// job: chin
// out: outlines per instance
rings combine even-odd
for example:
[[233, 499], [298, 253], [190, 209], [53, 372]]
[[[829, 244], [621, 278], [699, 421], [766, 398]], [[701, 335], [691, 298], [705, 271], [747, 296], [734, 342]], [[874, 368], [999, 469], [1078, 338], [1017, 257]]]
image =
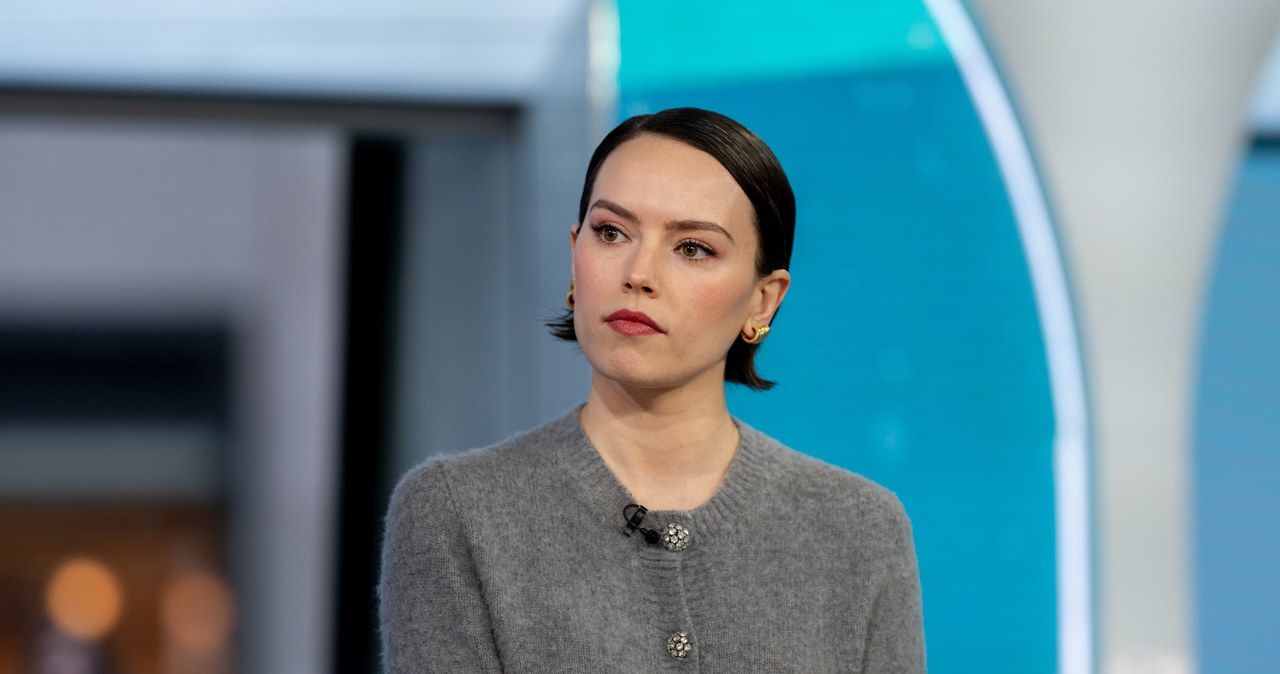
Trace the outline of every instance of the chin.
[[595, 375], [628, 388], [649, 389], [668, 389], [679, 385], [682, 381], [677, 377], [663, 376], [659, 373], [653, 372], [651, 368], [630, 366], [617, 364], [603, 364], [599, 366], [593, 363], [592, 368]]
[[[639, 362], [629, 358], [597, 363], [590, 360], [594, 375], [608, 380], [623, 387], [641, 390], [661, 391], [674, 389], [697, 382], [713, 368], [692, 371], [681, 368], [677, 371], [655, 367], [652, 362]], [[723, 383], [723, 369], [720, 368], [718, 381]]]
[[622, 354], [616, 353], [598, 354], [585, 350], [583, 352], [592, 368], [593, 375], [629, 388], [652, 389], [662, 389], [677, 386], [682, 382], [681, 377], [669, 372], [661, 372], [659, 368], [655, 368], [651, 358], [642, 358], [635, 354]]

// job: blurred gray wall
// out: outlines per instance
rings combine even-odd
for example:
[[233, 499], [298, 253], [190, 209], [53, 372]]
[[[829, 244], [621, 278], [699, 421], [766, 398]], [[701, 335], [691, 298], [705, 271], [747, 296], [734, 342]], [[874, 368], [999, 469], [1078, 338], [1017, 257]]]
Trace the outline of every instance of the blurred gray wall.
[[574, 346], [552, 339], [541, 324], [561, 311], [570, 276], [569, 227], [576, 221], [581, 179], [607, 110], [596, 109], [589, 101], [588, 5], [582, 2], [556, 34], [546, 71], [524, 101], [514, 127], [500, 132], [423, 135], [414, 143], [409, 168], [410, 194], [405, 232], [395, 422], [396, 449], [388, 467], [392, 478], [428, 457], [487, 445], [558, 415], [584, 398], [590, 371]]
[[[230, 530], [236, 590], [241, 601], [236, 649], [241, 672], [313, 674], [331, 669], [345, 254], [346, 151], [351, 130], [386, 132], [407, 142], [409, 187], [398, 321], [393, 439], [386, 480], [428, 456], [491, 443], [564, 410], [584, 395], [588, 369], [570, 346], [556, 342], [538, 325], [561, 307], [569, 276], [568, 236], [585, 162], [609, 112], [590, 102], [587, 0], [472, 4], [381, 1], [356, 7], [298, 2], [232, 3], [205, 17], [153, 2], [126, 3], [107, 12], [91, 2], [65, 1], [15, 8], [0, 28], [0, 321], [147, 324], [224, 323], [234, 335], [236, 438], [230, 453]], [[467, 108], [515, 110], [504, 124], [485, 114], [469, 120]], [[317, 114], [306, 102], [347, 99], [353, 106]], [[387, 113], [399, 104], [408, 109], [448, 108], [448, 115]], [[154, 93], [160, 102], [137, 104]]]
[[[216, 459], [229, 470], [229, 530], [234, 580], [241, 605], [239, 646], [245, 671], [316, 672], [326, 669], [334, 536], [334, 446], [341, 319], [341, 200], [345, 175], [342, 137], [332, 129], [295, 126], [0, 117], [0, 321], [79, 327], [92, 324], [153, 326], [205, 324], [224, 325], [234, 337], [234, 415], [237, 421], [230, 455]], [[171, 477], [155, 465], [132, 465], [133, 488], [140, 496], [152, 491], [137, 481], [165, 482]], [[107, 474], [65, 475], [68, 484], [101, 482]], [[67, 472], [95, 470], [88, 463], [65, 466]], [[65, 490], [51, 490], [45, 497], [67, 497]], [[100, 436], [84, 436], [99, 451]], [[9, 464], [10, 478], [24, 466]]]

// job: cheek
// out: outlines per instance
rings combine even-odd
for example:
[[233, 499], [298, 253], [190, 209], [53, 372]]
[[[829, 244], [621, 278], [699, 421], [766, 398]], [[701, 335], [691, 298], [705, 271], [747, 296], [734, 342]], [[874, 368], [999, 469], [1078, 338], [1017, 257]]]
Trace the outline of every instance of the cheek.
[[574, 319], [575, 329], [580, 343], [591, 340], [589, 332], [593, 325], [587, 318], [597, 316], [602, 309], [600, 295], [605, 280], [601, 278], [603, 267], [589, 255], [578, 254], [573, 259], [573, 275], [575, 282], [575, 298]]
[[707, 283], [691, 289], [690, 318], [701, 322], [710, 327], [714, 325], [720, 331], [736, 333], [740, 327], [740, 323], [746, 316], [754, 285], [736, 281], [731, 282]]
[[599, 279], [600, 265], [588, 255], [579, 254], [573, 258], [573, 276], [576, 284], [575, 295], [575, 302], [585, 301], [590, 303], [593, 292], [600, 287], [601, 279]]

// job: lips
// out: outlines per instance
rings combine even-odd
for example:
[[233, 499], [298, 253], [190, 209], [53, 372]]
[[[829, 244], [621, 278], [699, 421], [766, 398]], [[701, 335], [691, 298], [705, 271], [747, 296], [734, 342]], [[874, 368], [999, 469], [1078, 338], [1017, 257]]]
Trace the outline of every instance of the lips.
[[632, 311], [623, 309], [614, 312], [605, 318], [605, 322], [616, 331], [628, 335], [634, 335], [657, 334], [665, 332], [653, 319], [641, 312]]

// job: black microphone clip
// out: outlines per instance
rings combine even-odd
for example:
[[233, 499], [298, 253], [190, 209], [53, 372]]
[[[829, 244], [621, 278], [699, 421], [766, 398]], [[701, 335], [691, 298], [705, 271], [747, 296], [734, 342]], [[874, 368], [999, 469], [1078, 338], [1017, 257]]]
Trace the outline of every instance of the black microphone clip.
[[646, 541], [650, 544], [658, 544], [660, 540], [660, 536], [659, 532], [653, 530], [641, 528], [640, 526], [648, 509], [638, 504], [631, 503], [624, 507], [623, 511], [624, 517], [627, 521], [625, 530], [623, 532], [625, 536], [630, 537], [633, 532], [638, 531], [643, 535]]

